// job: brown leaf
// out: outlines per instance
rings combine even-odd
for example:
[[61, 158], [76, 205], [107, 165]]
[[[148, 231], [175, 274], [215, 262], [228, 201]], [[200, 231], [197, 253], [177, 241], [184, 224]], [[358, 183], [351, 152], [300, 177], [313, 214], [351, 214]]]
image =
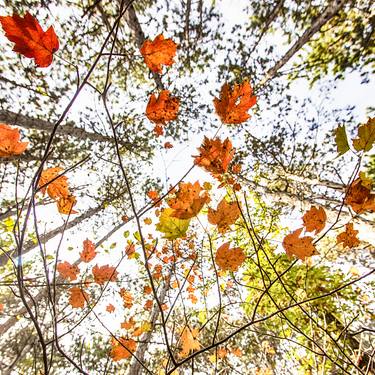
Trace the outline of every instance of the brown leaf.
[[352, 248], [357, 246], [360, 244], [360, 240], [357, 237], [358, 231], [354, 229], [353, 224], [349, 222], [346, 226], [345, 232], [340, 233], [337, 237], [337, 244], [342, 243], [343, 243], [344, 248], [347, 247]]
[[215, 258], [215, 261], [222, 271], [230, 271], [234, 272], [238, 270], [238, 269], [242, 264], [245, 261], [246, 257], [243, 251], [240, 247], [230, 248], [230, 243], [228, 242], [220, 246], [217, 250]]
[[283, 246], [288, 256], [292, 256], [293, 255], [297, 257], [302, 260], [304, 260], [309, 257], [317, 253], [316, 249], [312, 242], [314, 238], [307, 236], [303, 237], [299, 237], [303, 229], [304, 228], [300, 228], [286, 236], [283, 241]]
[[73, 265], [66, 261], [62, 263], [57, 264], [57, 270], [62, 278], [66, 280], [70, 280], [72, 281], [77, 279], [77, 275], [81, 272], [80, 271], [78, 266], [73, 264]]
[[93, 267], [92, 272], [95, 282], [101, 285], [105, 284], [105, 283], [110, 281], [114, 282], [117, 281], [117, 277], [118, 273], [115, 269], [115, 267], [112, 267], [108, 265], [100, 266], [100, 267], [97, 265]]
[[224, 197], [218, 205], [216, 210], [209, 208], [208, 211], [208, 221], [212, 224], [217, 226], [219, 232], [223, 233], [228, 230], [230, 225], [234, 224], [237, 219], [238, 219], [240, 215], [240, 211], [237, 202], [227, 202]]
[[318, 208], [314, 206], [312, 206], [309, 211], [306, 212], [302, 218], [305, 228], [307, 232], [311, 232], [315, 231], [315, 234], [317, 234], [323, 230], [325, 226], [327, 218], [327, 216], [323, 208], [321, 207]]
[[69, 289], [69, 291], [70, 295], [69, 300], [70, 305], [74, 308], [83, 308], [86, 302], [89, 298], [88, 294], [78, 287], [73, 287]]

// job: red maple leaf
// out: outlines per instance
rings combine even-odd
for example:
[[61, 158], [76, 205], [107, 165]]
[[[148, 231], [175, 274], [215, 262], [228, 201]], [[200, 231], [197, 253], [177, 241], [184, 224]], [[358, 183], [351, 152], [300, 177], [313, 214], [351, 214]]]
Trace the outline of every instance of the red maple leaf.
[[52, 63], [53, 57], [53, 53], [59, 49], [59, 42], [54, 30], [53, 26], [50, 26], [47, 31], [44, 32], [37, 20], [27, 12], [23, 18], [15, 13], [13, 16], [0, 16], [0, 22], [5, 32], [5, 35], [10, 41], [15, 43], [13, 50], [29, 58], [34, 58], [37, 66], [42, 67], [47, 67]]

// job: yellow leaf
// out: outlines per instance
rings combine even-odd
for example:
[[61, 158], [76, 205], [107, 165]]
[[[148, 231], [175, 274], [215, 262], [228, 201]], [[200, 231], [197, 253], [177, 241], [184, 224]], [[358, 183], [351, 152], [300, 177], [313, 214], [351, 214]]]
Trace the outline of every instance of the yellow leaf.
[[174, 210], [170, 208], [166, 208], [162, 210], [159, 218], [159, 222], [156, 226], [156, 230], [163, 233], [165, 238], [171, 240], [179, 238], [185, 237], [187, 231], [190, 223], [190, 219], [179, 219], [172, 216]]

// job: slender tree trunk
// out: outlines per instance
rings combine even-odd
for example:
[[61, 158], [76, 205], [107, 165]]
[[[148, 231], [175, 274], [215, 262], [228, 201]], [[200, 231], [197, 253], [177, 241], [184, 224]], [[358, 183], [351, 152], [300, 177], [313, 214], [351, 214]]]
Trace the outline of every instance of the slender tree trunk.
[[[51, 133], [54, 127], [54, 123], [45, 120], [32, 117], [17, 113], [7, 110], [0, 110], [0, 121], [5, 123], [18, 126], [27, 129], [31, 129]], [[108, 136], [93, 132], [88, 132], [85, 130], [76, 126], [71, 122], [69, 122], [64, 125], [57, 128], [57, 134], [76, 138], [82, 140], [88, 140], [102, 142], [108, 142], [112, 143], [113, 139]], [[120, 145], [126, 147], [131, 151], [131, 144], [127, 142], [120, 142]]]
[[293, 45], [279, 61], [270, 69], [268, 71], [265, 76], [260, 83], [259, 86], [263, 86], [276, 75], [283, 66], [314, 36], [321, 28], [325, 24], [335, 16], [340, 9], [342, 9], [347, 2], [346, 0], [334, 0], [330, 2], [330, 3], [320, 15], [316, 17], [312, 24], [303, 34]]
[[[150, 342], [154, 329], [156, 323], [160, 313], [159, 309], [158, 304], [155, 303], [150, 317], [151, 329], [142, 335], [141, 339], [141, 343], [137, 349], [129, 370], [128, 375], [140, 375], [142, 366], [141, 365], [144, 361], [145, 354]], [[160, 302], [160, 304], [163, 304], [166, 296], [166, 294], [169, 288], [169, 279], [172, 273], [172, 269], [171, 268], [169, 276], [163, 286], [159, 294], [158, 299]]]
[[[81, 215], [75, 218], [69, 222], [58, 227], [45, 234], [40, 236], [41, 243], [44, 244], [59, 234], [61, 234], [64, 229], [67, 230], [72, 228], [83, 221], [93, 216], [105, 208], [102, 203], [101, 205], [90, 209]], [[22, 251], [22, 255], [26, 254], [39, 245], [33, 241], [29, 241], [24, 244]], [[0, 267], [6, 264], [9, 258], [13, 256], [15, 250], [12, 250], [7, 252], [0, 255]]]

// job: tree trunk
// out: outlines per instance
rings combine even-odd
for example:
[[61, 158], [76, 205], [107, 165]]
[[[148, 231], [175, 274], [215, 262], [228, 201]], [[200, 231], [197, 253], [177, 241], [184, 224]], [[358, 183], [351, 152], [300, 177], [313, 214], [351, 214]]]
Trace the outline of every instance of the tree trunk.
[[346, 0], [333, 0], [318, 17], [316, 17], [312, 24], [294, 44], [278, 62], [270, 69], [268, 71], [258, 86], [263, 86], [276, 75], [283, 66], [312, 38], [312, 36], [318, 32], [324, 24], [325, 24], [336, 15], [339, 10], [342, 9], [347, 2]]

